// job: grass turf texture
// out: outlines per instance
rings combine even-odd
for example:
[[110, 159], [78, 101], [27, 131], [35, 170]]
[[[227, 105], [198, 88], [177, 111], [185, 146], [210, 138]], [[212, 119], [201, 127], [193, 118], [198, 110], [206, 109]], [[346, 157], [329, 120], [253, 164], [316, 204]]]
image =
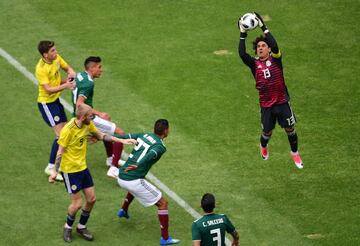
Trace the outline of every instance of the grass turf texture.
[[[39, 57], [36, 47], [39, 40], [48, 38], [56, 41], [59, 52], [78, 71], [82, 70], [83, 60], [90, 55], [100, 55], [103, 59], [104, 73], [102, 78], [96, 81], [95, 107], [110, 113], [115, 122], [128, 131], [134, 132], [151, 130], [154, 121], [162, 116], [169, 119], [172, 131], [167, 141], [168, 152], [153, 169], [154, 174], [200, 212], [199, 201], [203, 192], [213, 192], [217, 198], [217, 211], [228, 214], [240, 232], [242, 245], [355, 245], [359, 243], [359, 162], [358, 145], [359, 98], [360, 88], [357, 80], [359, 31], [356, 27], [356, 17], [360, 9], [358, 1], [330, 1], [326, 3], [278, 1], [241, 2], [237, 1], [152, 1], [105, 2], [91, 1], [84, 3], [69, 1], [15, 1], [0, 2], [1, 46], [32, 72]], [[36, 105], [37, 88], [4, 60], [0, 58], [2, 96], [0, 100], [2, 114], [0, 151], [1, 195], [0, 245], [63, 245], [61, 234], [69, 200], [62, 184], [49, 185], [43, 172], [54, 135], [42, 120]], [[268, 23], [283, 52], [286, 81], [292, 98], [292, 105], [297, 116], [300, 149], [305, 165], [304, 171], [297, 170], [290, 159], [287, 139], [280, 127], [276, 128], [270, 143], [270, 159], [264, 163], [258, 153], [259, 126], [258, 97], [251, 74], [237, 56], [238, 35], [236, 20], [238, 16], [253, 9], [272, 18]], [[104, 151], [101, 144], [89, 146], [88, 163], [96, 184], [97, 201], [89, 222], [89, 228], [95, 235], [96, 245], [158, 245], [159, 231], [155, 208], [144, 209], [135, 201], [130, 208], [131, 221], [118, 221], [116, 212], [125, 193], [105, 176]], [[170, 234], [183, 240], [183, 245], [190, 245], [192, 217], [170, 199]], [[250, 54], [250, 41], [261, 32], [257, 30], [249, 33], [247, 46]], [[84, 245], [89, 243], [76, 236], [72, 245]], [[217, 56], [212, 52], [224, 49], [229, 51], [227, 55]], [[69, 92], [62, 96], [70, 99]]]

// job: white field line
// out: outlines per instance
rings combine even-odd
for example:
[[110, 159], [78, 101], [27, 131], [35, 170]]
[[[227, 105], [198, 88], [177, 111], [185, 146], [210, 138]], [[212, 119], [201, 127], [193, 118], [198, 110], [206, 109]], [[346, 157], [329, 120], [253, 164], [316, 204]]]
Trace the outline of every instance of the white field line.
[[[194, 209], [184, 200], [173, 191], [150, 172], [149, 172], [146, 177], [157, 186], [170, 197], [181, 207], [192, 216], [196, 219], [200, 218], [202, 216]], [[38, 85], [38, 82], [33, 74], [30, 72], [12, 56], [0, 47], [0, 55], [18, 70], [22, 74], [36, 85]], [[62, 98], [60, 97], [61, 102], [67, 111], [68, 110], [71, 114], [73, 111], [73, 107], [66, 101]], [[230, 239], [226, 238], [226, 245], [231, 245]]]

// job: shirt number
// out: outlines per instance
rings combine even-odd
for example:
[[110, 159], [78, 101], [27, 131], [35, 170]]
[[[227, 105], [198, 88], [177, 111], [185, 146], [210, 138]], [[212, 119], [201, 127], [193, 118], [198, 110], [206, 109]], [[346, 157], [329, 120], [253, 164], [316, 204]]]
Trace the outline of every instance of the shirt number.
[[270, 70], [267, 68], [263, 70], [262, 69], [265, 79], [267, 79], [271, 77]]
[[[141, 138], [137, 138], [137, 140], [138, 144], [134, 147], [134, 150], [137, 151], [142, 147], [144, 148], [142, 151], [142, 152], [139, 157], [138, 160], [136, 160], [137, 163], [141, 161], [141, 160], [146, 154], [150, 147], [150, 145], [144, 142]], [[130, 153], [129, 158], [131, 158], [134, 156], [131, 154]]]
[[295, 118], [293, 114], [292, 116], [286, 119], [288, 123], [289, 126], [291, 126], [295, 124]]
[[210, 231], [210, 234], [216, 234], [213, 237], [213, 241], [216, 241], [217, 242], [217, 246], [221, 246], [222, 245], [221, 240], [221, 235], [220, 228], [216, 229], [214, 229]]

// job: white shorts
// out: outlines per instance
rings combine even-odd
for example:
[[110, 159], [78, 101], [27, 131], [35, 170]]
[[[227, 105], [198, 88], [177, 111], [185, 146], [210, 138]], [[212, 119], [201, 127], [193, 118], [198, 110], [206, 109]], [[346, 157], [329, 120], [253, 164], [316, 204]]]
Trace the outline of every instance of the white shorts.
[[106, 133], [110, 135], [113, 135], [115, 131], [116, 127], [116, 124], [112, 122], [101, 118], [97, 116], [95, 116], [92, 120], [98, 130], [104, 133]]
[[145, 179], [141, 179], [131, 180], [129, 181], [118, 178], [118, 184], [129, 192], [145, 207], [147, 207], [151, 206], [155, 204], [161, 199], [162, 195], [161, 191]]

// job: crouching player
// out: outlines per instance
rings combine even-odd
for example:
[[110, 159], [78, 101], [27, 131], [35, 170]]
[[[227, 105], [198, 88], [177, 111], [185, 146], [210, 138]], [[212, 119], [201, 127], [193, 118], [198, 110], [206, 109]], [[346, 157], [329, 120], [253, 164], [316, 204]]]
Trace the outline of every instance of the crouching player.
[[[55, 165], [55, 170], [49, 177], [49, 182], [54, 182], [60, 168], [64, 181], [65, 187], [71, 198], [71, 203], [68, 209], [68, 213], [63, 233], [63, 238], [65, 242], [72, 242], [71, 232], [77, 211], [82, 207], [82, 212], [76, 230], [85, 240], [93, 241], [93, 235], [87, 230], [86, 225], [93, 207], [96, 201], [93, 181], [86, 163], [86, 154], [88, 134], [94, 135], [97, 139], [112, 142], [117, 142], [125, 144], [134, 144], [137, 142], [132, 139], [119, 139], [98, 131], [94, 124], [91, 120], [93, 116], [92, 108], [85, 104], [81, 104], [77, 109], [76, 114], [76, 118], [71, 119], [63, 128], [60, 133], [60, 137], [58, 141], [59, 147], [56, 158]], [[83, 191], [85, 198], [85, 204], [82, 206], [82, 198], [79, 191]]]

